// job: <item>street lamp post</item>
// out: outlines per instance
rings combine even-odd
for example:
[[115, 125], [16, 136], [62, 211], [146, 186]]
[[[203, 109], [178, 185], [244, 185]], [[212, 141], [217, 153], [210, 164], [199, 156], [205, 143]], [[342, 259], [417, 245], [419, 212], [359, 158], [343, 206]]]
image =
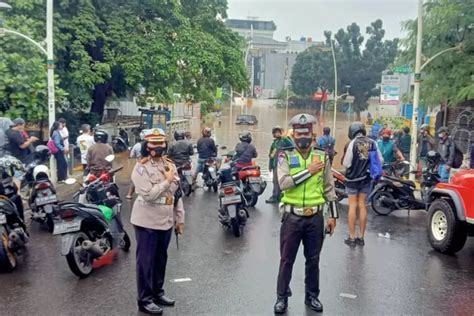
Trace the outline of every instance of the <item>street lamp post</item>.
[[[46, 51], [42, 45], [26, 35], [9, 29], [3, 28], [3, 22], [0, 18], [0, 34], [2, 33], [15, 35], [27, 40], [36, 46], [47, 58], [47, 69], [48, 103], [48, 116], [49, 126], [52, 126], [55, 120], [55, 97], [54, 74], [54, 63], [53, 30], [53, 0], [47, 0], [46, 9]], [[51, 177], [52, 181], [56, 181], [56, 162], [52, 156], [50, 161]], [[11, 6], [3, 2], [0, 2], [0, 10], [10, 10]]]
[[338, 100], [337, 93], [338, 93], [337, 86], [337, 81], [338, 83], [337, 76], [337, 67], [335, 55], [334, 44], [332, 38], [330, 39], [332, 55], [333, 59], [334, 71], [335, 84], [334, 91], [335, 100], [334, 107], [333, 128], [333, 135], [335, 135], [336, 131], [337, 108], [337, 98]]

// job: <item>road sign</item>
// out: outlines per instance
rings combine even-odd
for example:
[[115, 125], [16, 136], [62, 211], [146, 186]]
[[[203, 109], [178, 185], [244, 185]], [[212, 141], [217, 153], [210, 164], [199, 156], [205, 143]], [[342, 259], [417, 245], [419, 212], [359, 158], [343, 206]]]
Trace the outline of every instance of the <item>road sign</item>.
[[401, 73], [406, 74], [413, 73], [413, 69], [409, 66], [397, 66], [399, 67], [395, 67], [391, 70], [395, 73]]
[[262, 92], [262, 87], [260, 86], [256, 86], [258, 85], [254, 86], [254, 93], [260, 95]]

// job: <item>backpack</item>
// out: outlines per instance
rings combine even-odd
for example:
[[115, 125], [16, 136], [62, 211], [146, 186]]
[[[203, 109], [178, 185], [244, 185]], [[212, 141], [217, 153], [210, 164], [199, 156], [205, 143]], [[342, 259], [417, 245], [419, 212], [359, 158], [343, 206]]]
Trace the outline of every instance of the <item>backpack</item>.
[[381, 161], [380, 160], [378, 154], [377, 144], [374, 142], [372, 142], [372, 148], [369, 152], [370, 173], [371, 178], [376, 181], [379, 180], [382, 175], [383, 170]]
[[321, 149], [324, 149], [327, 154], [331, 156], [332, 155], [334, 154], [335, 139], [330, 136], [325, 135], [321, 137], [322, 144]]
[[453, 158], [452, 168], [454, 168], [456, 169], [461, 167], [464, 158], [463, 153], [455, 143], [453, 141], [453, 143], [455, 147], [454, 160]]

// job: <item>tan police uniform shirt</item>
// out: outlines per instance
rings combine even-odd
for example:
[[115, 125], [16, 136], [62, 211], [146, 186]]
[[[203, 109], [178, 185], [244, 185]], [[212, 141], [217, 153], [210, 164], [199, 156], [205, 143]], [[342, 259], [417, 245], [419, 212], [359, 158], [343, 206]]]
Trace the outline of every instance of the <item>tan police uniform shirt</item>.
[[[291, 175], [290, 174], [290, 170], [286, 152], [281, 152], [278, 156], [278, 164], [277, 175], [280, 187], [283, 192], [296, 186]], [[331, 163], [329, 159], [326, 159], [326, 163], [324, 169], [319, 172], [324, 172], [324, 196], [327, 202], [336, 201], [337, 197], [335, 191], [334, 179], [332, 174], [331, 167]]]
[[168, 205], [164, 204], [158, 200], [163, 200], [167, 197], [172, 199], [178, 187], [178, 180], [171, 182], [167, 181], [165, 175], [165, 165], [174, 170], [175, 178], [179, 179], [178, 173], [173, 163], [165, 158], [157, 161], [146, 158], [137, 163], [132, 173], [131, 178], [138, 196], [133, 205], [131, 217], [131, 224], [146, 228], [158, 230], [167, 230], [173, 227], [175, 223], [184, 223], [185, 215], [182, 199], [179, 200], [175, 208], [172, 202]]

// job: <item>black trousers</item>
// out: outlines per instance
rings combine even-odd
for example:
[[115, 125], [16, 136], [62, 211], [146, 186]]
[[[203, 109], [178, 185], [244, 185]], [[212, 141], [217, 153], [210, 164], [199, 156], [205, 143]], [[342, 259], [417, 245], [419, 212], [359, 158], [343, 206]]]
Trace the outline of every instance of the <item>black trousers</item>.
[[138, 295], [137, 299], [140, 303], [151, 302], [153, 298], [157, 298], [164, 295], [163, 284], [164, 284], [167, 259], [167, 251], [170, 241], [172, 233], [172, 229], [166, 230], [156, 230], [135, 226], [136, 240], [137, 244], [136, 257], [137, 287]]
[[277, 285], [277, 293], [278, 297], [285, 298], [291, 296], [290, 281], [291, 281], [293, 265], [295, 261], [301, 240], [303, 243], [304, 251], [304, 255], [306, 259], [305, 266], [305, 286], [306, 296], [319, 297], [319, 260], [324, 238], [324, 218], [321, 214], [310, 217], [303, 217], [288, 213], [283, 214], [280, 236], [280, 253], [281, 257]]
[[276, 166], [273, 170], [273, 198], [279, 201], [280, 200], [281, 192], [281, 191], [278, 179], [277, 171], [277, 167]]

